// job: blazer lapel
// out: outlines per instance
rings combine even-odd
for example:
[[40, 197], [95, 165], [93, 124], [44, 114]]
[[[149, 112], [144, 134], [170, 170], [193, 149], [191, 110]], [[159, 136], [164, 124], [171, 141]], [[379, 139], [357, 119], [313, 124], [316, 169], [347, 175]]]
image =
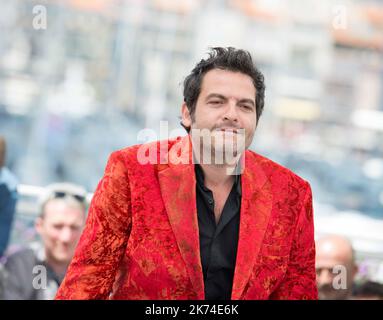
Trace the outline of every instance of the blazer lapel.
[[200, 254], [199, 233], [196, 202], [196, 182], [193, 163], [192, 162], [192, 153], [190, 141], [188, 135], [174, 144], [169, 150], [168, 159], [168, 165], [159, 165], [162, 169], [159, 170], [158, 177], [162, 196], [172, 229], [175, 235], [179, 250], [185, 263], [190, 280], [197, 295], [197, 299], [204, 299], [204, 288], [203, 275]]
[[246, 151], [245, 156], [245, 167], [241, 178], [242, 194], [240, 218], [240, 225], [236, 264], [233, 283], [232, 296], [232, 300], [240, 299], [248, 282], [262, 243], [269, 219], [272, 205], [272, 194], [268, 180], [261, 167], [254, 159], [253, 155]]

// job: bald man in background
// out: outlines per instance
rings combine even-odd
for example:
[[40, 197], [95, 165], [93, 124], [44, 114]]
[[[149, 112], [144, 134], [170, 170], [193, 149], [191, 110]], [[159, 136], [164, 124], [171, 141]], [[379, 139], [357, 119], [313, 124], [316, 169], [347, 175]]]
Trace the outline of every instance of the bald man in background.
[[[355, 263], [354, 251], [350, 241], [342, 236], [334, 235], [329, 235], [319, 239], [316, 243], [316, 265], [317, 279], [318, 295], [320, 300], [346, 300], [351, 298], [353, 283], [357, 271], [357, 267]], [[345, 286], [339, 286], [343, 280]]]

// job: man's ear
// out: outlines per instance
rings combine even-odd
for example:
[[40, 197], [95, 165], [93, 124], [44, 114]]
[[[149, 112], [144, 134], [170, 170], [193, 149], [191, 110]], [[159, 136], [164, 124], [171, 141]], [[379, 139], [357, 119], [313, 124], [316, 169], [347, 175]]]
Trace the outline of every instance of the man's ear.
[[41, 234], [42, 230], [43, 218], [39, 217], [38, 217], [35, 222], [35, 228], [38, 234]]
[[184, 127], [190, 128], [192, 123], [192, 121], [190, 113], [188, 108], [185, 102], [184, 102], [181, 109], [182, 117], [181, 123], [182, 123]]

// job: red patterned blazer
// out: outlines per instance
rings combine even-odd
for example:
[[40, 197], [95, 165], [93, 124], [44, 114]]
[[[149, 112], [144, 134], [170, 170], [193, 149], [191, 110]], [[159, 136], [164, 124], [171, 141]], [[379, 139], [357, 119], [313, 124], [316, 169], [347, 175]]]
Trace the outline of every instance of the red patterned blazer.
[[[204, 299], [204, 286], [199, 247], [199, 236], [196, 206], [196, 180], [191, 157], [190, 140], [187, 136], [168, 141], [130, 147], [112, 153], [108, 161], [103, 178], [98, 185], [91, 203], [85, 228], [65, 278], [57, 293], [56, 299]], [[247, 149], [245, 153], [245, 165], [241, 180], [242, 192], [239, 239], [231, 299], [318, 299], [315, 278], [315, 254], [312, 201], [312, 193], [308, 183], [287, 169]], [[147, 152], [158, 160], [169, 159], [166, 164], [140, 164], [137, 157], [144, 146], [148, 146]], [[181, 159], [181, 163], [175, 163], [172, 159]]]

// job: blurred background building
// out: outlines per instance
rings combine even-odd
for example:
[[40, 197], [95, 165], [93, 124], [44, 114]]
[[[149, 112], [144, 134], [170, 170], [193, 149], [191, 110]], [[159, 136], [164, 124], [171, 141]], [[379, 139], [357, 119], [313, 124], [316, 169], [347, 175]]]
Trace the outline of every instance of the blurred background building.
[[[317, 236], [328, 233], [343, 234], [351, 238], [363, 267], [360, 276], [372, 274], [383, 283], [383, 1], [342, 0], [338, 1], [255, 0], [41, 0], [0, 0], [0, 133], [7, 138], [9, 145], [8, 163], [23, 185], [12, 241], [17, 244], [34, 237], [30, 222], [36, 213], [35, 198], [41, 187], [55, 181], [69, 181], [83, 185], [92, 193], [102, 175], [108, 155], [114, 150], [141, 142], [136, 139], [140, 129], [151, 128], [159, 132], [161, 120], [169, 121], [170, 129], [180, 128], [179, 121], [183, 79], [211, 46], [234, 46], [249, 50], [266, 79], [266, 106], [251, 148], [292, 169], [310, 182], [313, 189]], [[43, 18], [46, 12], [46, 26], [35, 27], [36, 19]]]

